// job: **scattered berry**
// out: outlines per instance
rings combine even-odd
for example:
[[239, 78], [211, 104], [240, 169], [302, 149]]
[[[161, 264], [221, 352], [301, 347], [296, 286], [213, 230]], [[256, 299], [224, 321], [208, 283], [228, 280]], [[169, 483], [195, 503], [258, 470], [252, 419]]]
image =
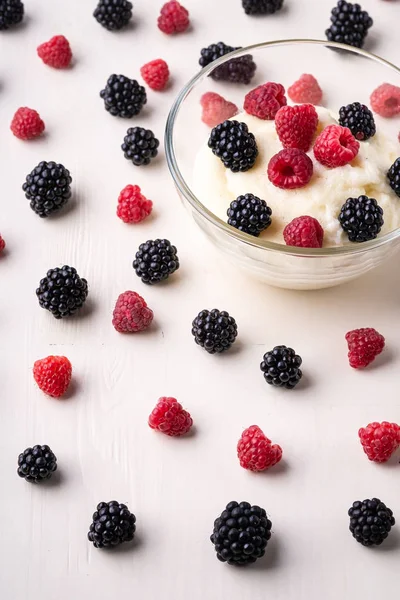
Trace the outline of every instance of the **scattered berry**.
[[231, 202], [229, 209], [227, 210], [228, 224], [244, 232], [257, 237], [266, 229], [271, 225], [271, 217], [272, 211], [265, 201], [249, 193], [239, 197]]
[[[229, 81], [235, 83], [249, 84], [254, 75], [256, 70], [256, 66], [251, 55], [245, 55], [227, 61], [210, 72], [210, 77], [217, 81]], [[200, 66], [204, 68], [219, 58], [235, 50], [238, 50], [242, 47], [234, 47], [227, 45], [222, 42], [218, 42], [217, 44], [213, 44], [201, 50], [201, 56], [199, 60]]]
[[0, 0], [0, 30], [6, 30], [18, 24], [23, 20], [24, 12], [24, 4], [19, 0]]
[[226, 120], [227, 120], [234, 116], [238, 113], [238, 109], [235, 104], [226, 100], [218, 94], [213, 92], [206, 92], [201, 98], [200, 102], [203, 109], [202, 112], [202, 121], [211, 127], [214, 127]]
[[50, 162], [42, 161], [34, 168], [30, 174], [26, 176], [26, 180], [22, 187], [26, 197], [30, 202], [30, 207], [39, 217], [44, 218], [61, 209], [68, 201], [71, 196], [71, 187], [72, 179], [68, 170], [62, 164], [58, 164], [52, 161]]
[[287, 104], [284, 87], [280, 84], [269, 82], [259, 86], [252, 90], [245, 96], [244, 105], [244, 110], [249, 114], [264, 120], [273, 120], [281, 107]]
[[323, 244], [324, 231], [318, 220], [310, 216], [301, 216], [294, 219], [284, 228], [283, 235], [286, 245], [305, 248], [321, 248]]
[[390, 168], [387, 174], [390, 186], [396, 194], [396, 195], [400, 197], [400, 158], [397, 158], [396, 160]]
[[56, 319], [59, 319], [71, 315], [83, 306], [88, 294], [88, 285], [86, 279], [79, 277], [75, 268], [64, 265], [61, 269], [57, 267], [48, 271], [46, 277], [41, 280], [39, 286], [36, 291], [40, 306], [45, 309], [50, 311]]
[[124, 142], [121, 147], [127, 160], [131, 160], [133, 164], [137, 166], [148, 165], [152, 159], [156, 157], [158, 153], [159, 141], [151, 130], [148, 130], [141, 127], [136, 127], [132, 128], [129, 128], [125, 137], [124, 138]]
[[167, 34], [171, 34], [183, 32], [188, 28], [190, 23], [188, 10], [182, 6], [177, 0], [171, 0], [163, 5], [160, 15], [158, 18], [158, 28], [163, 32]]
[[348, 332], [345, 337], [348, 344], [348, 355], [350, 366], [356, 369], [364, 368], [374, 361], [377, 356], [382, 352], [385, 346], [385, 338], [374, 329], [372, 328], [362, 328]]
[[37, 111], [26, 107], [21, 107], [16, 112], [12, 120], [10, 128], [14, 136], [22, 140], [31, 140], [41, 135], [45, 129], [45, 125]]
[[63, 35], [58, 35], [53, 37], [48, 41], [38, 46], [37, 51], [38, 55], [46, 65], [59, 69], [67, 68], [70, 64], [72, 59], [72, 54], [69, 42]]
[[314, 145], [314, 154], [316, 159], [326, 167], [333, 168], [346, 165], [354, 159], [358, 153], [360, 144], [354, 137], [350, 130], [346, 127], [338, 125], [328, 125], [317, 138]]
[[137, 275], [141, 278], [142, 282], [150, 285], [158, 283], [165, 280], [178, 269], [180, 265], [177, 253], [177, 248], [171, 244], [167, 239], [157, 239], [155, 240], [150, 240], [140, 245], [133, 262], [133, 267]]
[[249, 15], [272, 14], [278, 11], [282, 8], [283, 4], [283, 0], [242, 0], [242, 3], [245, 13]]
[[72, 366], [69, 360], [64, 356], [48, 356], [48, 357], [35, 361], [33, 369], [33, 376], [39, 388], [46, 394], [54, 398], [59, 398], [64, 395], [68, 388], [72, 377]]
[[99, 0], [98, 4], [93, 14], [98, 23], [108, 30], [110, 31], [119, 30], [128, 24], [132, 16], [132, 10], [133, 6], [131, 2], [126, 0]]
[[392, 455], [400, 445], [400, 427], [395, 423], [390, 423], [385, 421], [381, 423], [375, 422], [371, 423], [364, 428], [360, 428], [358, 433], [363, 449], [369, 460], [380, 463], [388, 461]]
[[339, 221], [343, 229], [347, 234], [350, 242], [359, 242], [359, 243], [375, 239], [380, 232], [384, 222], [383, 215], [383, 211], [375, 199], [363, 195], [357, 198], [348, 198], [346, 202], [342, 207], [339, 217]]
[[119, 295], [113, 313], [113, 318], [112, 323], [117, 332], [124, 333], [134, 333], [142, 331], [148, 328], [152, 322], [153, 318], [153, 311], [147, 305], [144, 299], [138, 293], [131, 291], [127, 291]]
[[93, 521], [90, 526], [88, 534], [88, 540], [93, 543], [96, 548], [103, 548], [114, 547], [122, 543], [133, 541], [136, 528], [136, 518], [134, 514], [130, 512], [125, 504], [121, 504], [115, 501], [102, 502], [97, 505], [96, 511], [93, 515]]
[[191, 428], [193, 424], [193, 420], [188, 412], [182, 408], [181, 404], [174, 398], [170, 397], [161, 397], [149, 417], [148, 423], [151, 428], [159, 431], [169, 436], [177, 437], [186, 434]]
[[364, 141], [374, 136], [376, 132], [376, 128], [374, 118], [372, 113], [365, 105], [355, 102], [354, 103], [341, 107], [339, 113], [339, 123], [340, 125], [348, 128], [357, 140]]
[[327, 29], [325, 33], [328, 41], [343, 43], [355, 47], [362, 48], [368, 33], [369, 28], [373, 25], [373, 21], [368, 12], [364, 11], [359, 4], [353, 4], [344, 0], [339, 0], [336, 7], [331, 10], [331, 26]]
[[160, 91], [164, 90], [168, 82], [170, 73], [167, 63], [162, 59], [157, 59], [145, 64], [140, 70], [141, 75], [144, 80], [149, 87], [155, 91]]
[[117, 215], [124, 223], [139, 223], [149, 216], [152, 211], [153, 204], [151, 200], [149, 200], [142, 194], [139, 186], [135, 185], [127, 185], [120, 193], [118, 200]]
[[395, 523], [392, 510], [386, 507], [386, 505], [376, 498], [361, 501], [356, 501], [349, 510], [350, 522], [349, 528], [354, 538], [364, 546], [380, 545], [387, 537], [392, 527]]
[[400, 114], [400, 87], [388, 83], [384, 83], [374, 90], [370, 98], [371, 106], [374, 112], [383, 117], [388, 118], [393, 117]]
[[47, 479], [50, 479], [52, 475], [57, 469], [57, 458], [47, 445], [36, 445], [32, 448], [28, 448], [18, 456], [18, 468], [17, 472], [20, 477], [31, 483], [39, 483]]
[[255, 472], [261, 472], [277, 464], [282, 459], [282, 450], [280, 446], [272, 443], [257, 425], [253, 425], [246, 429], [243, 433], [237, 445], [237, 452], [240, 464], [245, 469]]
[[100, 91], [100, 96], [104, 101], [105, 108], [111, 115], [126, 118], [130, 118], [140, 113], [147, 100], [145, 88], [139, 84], [136, 80], [132, 80], [123, 75], [112, 74], [107, 81], [106, 87]]
[[318, 114], [312, 104], [303, 104], [295, 106], [284, 106], [280, 108], [275, 117], [275, 125], [278, 136], [284, 148], [296, 148], [306, 152], [310, 149], [312, 141], [318, 125]]
[[268, 166], [268, 177], [272, 184], [283, 189], [296, 189], [306, 186], [309, 182], [313, 174], [313, 165], [312, 161], [304, 151], [293, 148], [287, 148], [274, 155], [270, 160]]
[[212, 310], [202, 310], [192, 322], [192, 334], [197, 344], [206, 350], [210, 354], [220, 353], [229, 349], [235, 341], [238, 332], [236, 322], [234, 318], [230, 316], [228, 312], [214, 309]]
[[264, 354], [263, 360], [260, 365], [260, 369], [264, 374], [265, 381], [269, 384], [279, 387], [284, 387], [288, 389], [292, 389], [298, 384], [302, 377], [302, 372], [300, 368], [302, 361], [301, 357], [297, 355], [293, 349], [283, 346], [277, 346], [271, 351]]
[[0, 254], [4, 250], [6, 246], [6, 242], [5, 241], [0, 234]]
[[289, 97], [293, 102], [301, 104], [303, 103], [307, 103], [315, 105], [319, 105], [322, 99], [323, 93], [316, 78], [310, 74], [302, 74], [299, 79], [290, 86], [287, 91]]
[[254, 165], [258, 154], [258, 147], [254, 135], [248, 130], [248, 126], [244, 123], [233, 120], [227, 120], [212, 129], [209, 139], [208, 144], [214, 154], [223, 162], [224, 166], [234, 172], [250, 170]]

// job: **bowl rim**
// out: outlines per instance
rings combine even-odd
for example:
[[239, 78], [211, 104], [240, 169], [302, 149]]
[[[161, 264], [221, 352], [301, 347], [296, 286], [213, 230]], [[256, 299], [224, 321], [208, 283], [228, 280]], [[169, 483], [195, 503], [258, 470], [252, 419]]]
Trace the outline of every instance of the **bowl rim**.
[[299, 248], [261, 239], [240, 231], [229, 225], [204, 206], [193, 192], [180, 171], [174, 145], [174, 126], [181, 107], [184, 101], [198, 82], [204, 79], [215, 68], [236, 56], [240, 56], [262, 48], [305, 44], [340, 49], [359, 55], [381, 64], [390, 69], [400, 76], [400, 68], [389, 61], [362, 49], [335, 42], [314, 39], [300, 38], [269, 41], [246, 46], [233, 51], [214, 61], [199, 71], [180, 91], [171, 108], [167, 119], [165, 131], [165, 150], [168, 167], [174, 182], [178, 190], [198, 213], [210, 223], [225, 234], [249, 246], [300, 257], [311, 257], [356, 254], [382, 246], [400, 237], [400, 227], [379, 238], [358, 244], [321, 248]]

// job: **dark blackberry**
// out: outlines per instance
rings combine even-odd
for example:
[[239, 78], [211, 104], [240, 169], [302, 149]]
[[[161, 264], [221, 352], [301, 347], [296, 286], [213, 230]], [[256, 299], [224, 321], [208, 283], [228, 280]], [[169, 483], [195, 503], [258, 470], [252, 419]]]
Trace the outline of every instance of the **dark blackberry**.
[[260, 233], [271, 225], [271, 217], [272, 211], [265, 201], [250, 193], [238, 197], [231, 202], [230, 206], [227, 212], [228, 220], [228, 224], [244, 232], [257, 237]]
[[24, 12], [24, 4], [19, 0], [0, 0], [0, 30], [6, 30], [18, 24], [23, 20]]
[[245, 13], [249, 15], [268, 14], [272, 14], [278, 11], [282, 8], [283, 4], [283, 0], [242, 0], [242, 3]]
[[135, 127], [133, 128], [129, 128], [125, 137], [124, 138], [124, 142], [121, 147], [127, 160], [131, 160], [133, 164], [137, 166], [148, 165], [153, 158], [157, 156], [158, 153], [159, 141], [151, 130], [147, 130], [141, 127]]
[[57, 468], [57, 458], [47, 445], [36, 445], [32, 448], [30, 447], [18, 456], [18, 468], [17, 472], [20, 477], [24, 478], [27, 482], [37, 483], [50, 478]]
[[339, 217], [339, 221], [343, 229], [348, 235], [349, 241], [354, 242], [363, 242], [375, 239], [380, 232], [384, 222], [383, 211], [375, 199], [363, 195], [356, 198], [348, 198], [346, 202], [342, 207]]
[[61, 268], [55, 268], [48, 271], [46, 277], [41, 280], [39, 286], [36, 291], [37, 296], [41, 307], [50, 311], [56, 319], [59, 319], [71, 315], [76, 311], [83, 306], [88, 294], [88, 285], [86, 279], [79, 277], [75, 268], [64, 266]]
[[364, 141], [374, 136], [376, 132], [376, 128], [374, 118], [372, 112], [365, 105], [355, 102], [354, 103], [341, 107], [339, 113], [339, 125], [349, 128], [353, 135], [357, 140]]
[[70, 185], [72, 181], [69, 170], [65, 168], [62, 164], [58, 164], [52, 161], [50, 162], [42, 161], [34, 168], [30, 174], [26, 176], [26, 180], [22, 187], [26, 197], [30, 202], [30, 206], [35, 213], [42, 218], [47, 217], [63, 207], [71, 196], [71, 189]]
[[252, 506], [247, 502], [233, 502], [228, 503], [226, 508], [215, 521], [213, 532], [210, 538], [215, 547], [218, 559], [231, 565], [241, 566], [253, 563], [264, 555], [271, 533], [272, 523], [268, 518], [265, 510], [257, 506]]
[[108, 79], [105, 89], [101, 90], [100, 96], [104, 101], [105, 108], [111, 115], [126, 118], [130, 118], [140, 113], [147, 100], [145, 88], [139, 84], [136, 80], [132, 80], [123, 75], [112, 74]]
[[144, 283], [152, 285], [167, 279], [172, 274], [179, 269], [180, 264], [177, 254], [177, 248], [171, 244], [167, 239], [157, 239], [155, 240], [150, 240], [140, 245], [133, 262], [133, 267], [136, 273]]
[[230, 316], [228, 312], [214, 309], [212, 310], [202, 310], [192, 322], [192, 335], [194, 336], [196, 344], [204, 348], [208, 353], [212, 354], [224, 352], [230, 348], [236, 339], [238, 331], [236, 322], [234, 318]]
[[128, 24], [132, 16], [132, 10], [133, 6], [132, 3], [126, 0], [99, 0], [98, 4], [93, 14], [96, 20], [104, 27], [110, 31], [119, 30]]
[[400, 197], [400, 158], [397, 158], [396, 160], [390, 168], [387, 174], [390, 186], [396, 194], [396, 195]]
[[373, 21], [367, 12], [363, 10], [359, 4], [353, 4], [343, 0], [339, 0], [336, 6], [331, 10], [331, 25], [325, 32], [328, 41], [337, 42], [360, 48], [362, 48], [369, 29], [373, 25]]
[[234, 120], [227, 120], [216, 126], [211, 132], [208, 144], [214, 154], [221, 159], [225, 167], [230, 169], [232, 172], [245, 171], [250, 169], [254, 166], [258, 153], [258, 147], [254, 135], [248, 130], [248, 126], [245, 123]]
[[[216, 68], [210, 73], [210, 77], [216, 80], [220, 80], [229, 81], [235, 83], [240, 83], [249, 84], [254, 75], [256, 70], [256, 66], [251, 55], [245, 55], [240, 57], [230, 60]], [[200, 66], [204, 67], [232, 51], [240, 49], [242, 47], [232, 47], [221, 42], [202, 48], [199, 62]]]
[[114, 547], [122, 543], [133, 541], [136, 528], [136, 518], [134, 514], [130, 512], [125, 504], [121, 504], [115, 501], [102, 502], [97, 505], [96, 511], [93, 515], [93, 521], [90, 526], [88, 537], [89, 541], [93, 543], [96, 548], [105, 548]]
[[365, 546], [379, 545], [387, 538], [392, 526], [396, 523], [392, 511], [382, 502], [376, 498], [361, 501], [355, 501], [349, 510], [350, 522], [349, 528], [354, 538], [360, 543]]
[[265, 381], [269, 384], [278, 387], [283, 387], [287, 389], [292, 389], [298, 384], [302, 377], [302, 372], [300, 368], [302, 361], [301, 357], [296, 354], [294, 350], [283, 345], [276, 347], [271, 351], [264, 354], [263, 360], [260, 365], [260, 369], [264, 374]]

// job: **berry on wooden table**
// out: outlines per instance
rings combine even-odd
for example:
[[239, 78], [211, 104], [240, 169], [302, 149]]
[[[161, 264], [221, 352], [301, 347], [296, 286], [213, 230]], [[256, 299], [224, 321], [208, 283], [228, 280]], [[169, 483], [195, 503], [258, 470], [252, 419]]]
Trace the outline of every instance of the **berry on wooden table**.
[[313, 174], [313, 163], [309, 156], [302, 150], [294, 148], [288, 148], [279, 152], [270, 159], [268, 166], [268, 178], [274, 186], [284, 189], [296, 189], [306, 186], [310, 181]]
[[349, 528], [354, 538], [364, 546], [380, 545], [387, 537], [395, 523], [392, 510], [387, 507], [380, 499], [374, 498], [362, 501], [355, 501], [348, 512], [350, 519], [350, 523]]
[[104, 107], [111, 115], [126, 118], [130, 118], [139, 114], [147, 101], [147, 95], [144, 87], [140, 85], [136, 80], [132, 80], [123, 75], [112, 74], [108, 79], [105, 88], [100, 91], [100, 96], [104, 101]]
[[324, 231], [318, 220], [310, 216], [301, 216], [294, 219], [284, 228], [283, 235], [286, 245], [290, 246], [306, 248], [321, 248], [323, 244]]
[[149, 327], [153, 320], [153, 311], [147, 305], [146, 301], [138, 294], [132, 291], [127, 291], [119, 295], [113, 313], [113, 318], [112, 323], [117, 332], [124, 333], [134, 333], [142, 331]]
[[13, 117], [10, 128], [15, 137], [21, 140], [30, 140], [39, 137], [45, 129], [45, 125], [37, 111], [27, 107], [20, 107], [16, 112]]
[[[233, 83], [238, 83], [249, 84], [254, 75], [256, 70], [256, 66], [251, 55], [245, 55], [227, 61], [223, 64], [212, 70], [210, 77], [217, 81], [229, 81]], [[199, 61], [200, 66], [204, 68], [219, 58], [235, 50], [238, 50], [242, 47], [233, 47], [222, 42], [216, 44], [212, 44], [207, 47], [202, 49]]]
[[202, 107], [202, 121], [211, 127], [214, 127], [226, 120], [227, 120], [234, 116], [238, 113], [238, 107], [233, 103], [226, 100], [218, 94], [213, 92], [207, 92], [200, 98], [200, 103]]
[[113, 501], [108, 502], [100, 502], [97, 506], [97, 508], [93, 515], [93, 519], [88, 534], [88, 540], [93, 543], [96, 548], [108, 548], [117, 546], [123, 543], [133, 541], [136, 528], [136, 518], [134, 514], [130, 512], [126, 505]]
[[340, 125], [348, 128], [357, 140], [364, 141], [374, 136], [376, 132], [376, 128], [374, 118], [372, 113], [365, 105], [355, 102], [354, 103], [341, 107], [339, 113], [339, 123]]
[[68, 358], [64, 356], [48, 356], [48, 357], [35, 361], [33, 369], [33, 376], [39, 388], [46, 394], [54, 398], [59, 398], [65, 394], [70, 384], [72, 375], [72, 366]]
[[287, 105], [287, 100], [285, 96], [285, 88], [279, 83], [268, 82], [257, 87], [246, 94], [244, 102], [244, 110], [249, 114], [257, 117], [263, 120], [273, 120], [281, 107]]
[[271, 225], [271, 217], [272, 211], [265, 201], [249, 193], [238, 197], [232, 201], [227, 211], [228, 220], [228, 224], [237, 229], [244, 232], [257, 237], [266, 229]]
[[47, 42], [45, 42], [38, 46], [37, 51], [38, 55], [46, 65], [58, 69], [66, 68], [70, 65], [72, 58], [72, 53], [69, 42], [63, 35], [58, 35], [53, 37]]
[[6, 245], [6, 243], [2, 236], [0, 234], [0, 254], [5, 249]]
[[336, 42], [346, 44], [355, 47], [362, 48], [369, 30], [373, 26], [373, 21], [368, 12], [364, 11], [360, 5], [351, 3], [344, 0], [339, 0], [331, 12], [331, 24], [325, 33], [328, 41]]
[[393, 164], [388, 171], [387, 176], [389, 183], [390, 187], [391, 187], [398, 197], [400, 197], [400, 158], [397, 158]]
[[284, 106], [277, 111], [275, 118], [275, 125], [278, 136], [284, 148], [296, 148], [306, 152], [310, 149], [312, 141], [318, 125], [318, 114], [312, 104], [304, 104], [295, 106]]
[[272, 14], [278, 11], [282, 8], [284, 0], [242, 0], [242, 4], [245, 12], [248, 16], [249, 15]]
[[383, 210], [378, 204], [375, 199], [363, 195], [356, 198], [348, 198], [342, 207], [338, 218], [343, 229], [348, 236], [349, 241], [360, 243], [375, 239], [380, 232], [384, 223]]
[[193, 420], [188, 412], [182, 408], [181, 404], [174, 398], [170, 397], [161, 397], [149, 417], [149, 421], [148, 421], [150, 428], [157, 430], [169, 436], [176, 437], [181, 436], [189, 432], [193, 424]]
[[0, 30], [6, 30], [18, 24], [23, 20], [24, 12], [24, 4], [19, 0], [0, 0]]
[[131, 2], [127, 0], [99, 0], [99, 1], [93, 15], [99, 24], [110, 31], [119, 30], [128, 24], [132, 16], [132, 10], [133, 6]]
[[374, 90], [371, 95], [370, 100], [371, 106], [374, 112], [383, 117], [390, 118], [400, 114], [400, 87], [388, 83], [384, 83]]
[[158, 27], [163, 33], [172, 34], [184, 32], [189, 26], [190, 23], [188, 10], [177, 1], [175, 0], [170, 0], [169, 2], [165, 3], [161, 9], [161, 12], [157, 22], [158, 23]]
[[362, 328], [348, 332], [345, 337], [348, 344], [348, 356], [350, 366], [356, 369], [364, 368], [374, 361], [377, 356], [382, 352], [385, 346], [385, 338], [373, 328]]
[[140, 245], [133, 262], [133, 267], [136, 273], [141, 279], [143, 283], [153, 285], [165, 280], [177, 270], [178, 270], [180, 265], [177, 253], [177, 248], [171, 244], [169, 240], [165, 239], [158, 239], [154, 240], [149, 240]]
[[267, 438], [261, 429], [256, 424], [246, 429], [242, 434], [237, 446], [237, 452], [240, 464], [245, 469], [255, 472], [261, 472], [277, 464], [282, 459], [282, 448], [276, 444], [272, 444], [271, 440]]
[[18, 456], [18, 468], [17, 472], [20, 477], [31, 483], [38, 483], [50, 479], [55, 471], [57, 470], [57, 458], [47, 445], [36, 445], [32, 448], [30, 447]]
[[343, 166], [351, 162], [357, 156], [360, 145], [348, 128], [333, 124], [326, 127], [317, 138], [314, 145], [314, 156], [320, 163], [329, 168], [333, 168]]
[[147, 165], [158, 155], [159, 141], [152, 131], [141, 127], [135, 127], [133, 128], [129, 128], [123, 142], [121, 147], [127, 160], [131, 160], [133, 164], [137, 166]]
[[160, 91], [164, 90], [168, 82], [170, 75], [168, 65], [163, 59], [157, 59], [147, 63], [141, 67], [140, 72], [143, 79], [149, 87], [155, 91]]
[[381, 463], [389, 460], [392, 455], [400, 446], [400, 427], [395, 423], [390, 423], [385, 421], [381, 423], [377, 422], [371, 423], [364, 428], [360, 428], [358, 434], [364, 451], [370, 461]]
[[236, 339], [238, 331], [236, 322], [234, 318], [230, 316], [228, 312], [214, 309], [212, 310], [202, 310], [192, 322], [192, 334], [197, 344], [206, 350], [210, 354], [220, 353], [229, 349]]
[[22, 187], [26, 197], [30, 202], [31, 209], [41, 218], [45, 218], [62, 208], [68, 201], [71, 196], [71, 188], [72, 178], [69, 171], [61, 164], [53, 162], [42, 161], [26, 176], [26, 180]]
[[264, 354], [263, 360], [259, 366], [264, 375], [265, 381], [269, 384], [278, 387], [283, 387], [287, 389], [292, 389], [298, 384], [302, 377], [302, 372], [300, 368], [302, 361], [301, 357], [296, 354], [294, 350], [283, 345], [276, 347], [271, 351]]
[[139, 223], [148, 217], [152, 211], [153, 203], [152, 201], [147, 199], [141, 192], [140, 186], [134, 185], [127, 185], [119, 194], [117, 210], [117, 216], [125, 223]]
[[323, 93], [316, 78], [310, 74], [302, 74], [299, 79], [290, 86], [287, 91], [289, 97], [293, 102], [301, 104], [303, 103], [307, 103], [315, 105], [319, 105], [322, 99]]
[[45, 278], [41, 280], [39, 286], [36, 291], [40, 306], [45, 309], [51, 312], [56, 319], [60, 319], [71, 315], [81, 308], [85, 302], [88, 294], [88, 285], [86, 279], [80, 277], [75, 268], [66, 265], [61, 268], [57, 267], [48, 271]]
[[224, 166], [234, 172], [244, 172], [252, 168], [255, 164], [258, 153], [258, 147], [254, 135], [249, 131], [248, 127], [245, 123], [234, 120], [227, 120], [213, 128], [208, 141], [208, 145], [214, 154], [223, 162]]

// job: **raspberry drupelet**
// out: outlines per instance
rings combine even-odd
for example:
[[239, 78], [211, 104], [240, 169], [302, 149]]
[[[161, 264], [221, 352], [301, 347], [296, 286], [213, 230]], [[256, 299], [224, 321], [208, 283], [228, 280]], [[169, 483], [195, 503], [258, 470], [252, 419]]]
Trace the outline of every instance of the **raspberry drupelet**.
[[374, 361], [377, 356], [382, 352], [385, 346], [385, 338], [373, 328], [362, 328], [348, 332], [345, 337], [348, 344], [348, 355], [350, 366], [356, 369], [364, 368]]
[[253, 425], [246, 429], [242, 434], [237, 445], [237, 452], [240, 464], [245, 469], [255, 472], [261, 472], [277, 464], [282, 459], [282, 450], [280, 446], [271, 442], [257, 425]]
[[181, 404], [174, 398], [170, 397], [161, 397], [149, 417], [149, 426], [153, 429], [157, 430], [169, 436], [176, 437], [183, 435], [189, 432], [193, 424], [193, 420], [188, 412], [182, 408]]
[[389, 460], [392, 455], [400, 446], [400, 427], [395, 423], [390, 423], [385, 421], [381, 423], [377, 422], [371, 423], [364, 428], [360, 428], [358, 434], [364, 451], [370, 461], [381, 463]]

